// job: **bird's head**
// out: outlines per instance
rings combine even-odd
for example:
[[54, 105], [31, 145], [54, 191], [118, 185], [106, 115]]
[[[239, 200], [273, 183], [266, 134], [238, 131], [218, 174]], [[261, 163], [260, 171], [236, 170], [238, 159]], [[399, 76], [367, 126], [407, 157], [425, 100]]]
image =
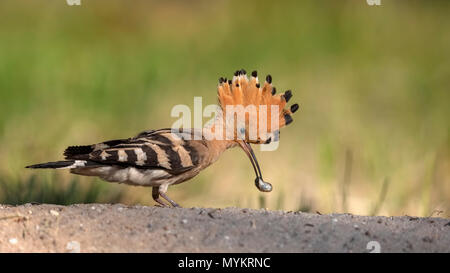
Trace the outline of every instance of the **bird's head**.
[[218, 120], [220, 121], [222, 131], [218, 134], [223, 136], [225, 140], [237, 143], [246, 153], [249, 157], [253, 165], [257, 177], [255, 183], [259, 190], [264, 191], [271, 191], [272, 187], [269, 183], [263, 181], [259, 166], [250, 144], [268, 144], [279, 139], [280, 129], [293, 121], [292, 114], [298, 110], [299, 104], [294, 104], [287, 108], [288, 102], [292, 96], [292, 92], [288, 90], [283, 93], [277, 93], [276, 89], [272, 84], [272, 77], [267, 75], [263, 84], [259, 83], [257, 72], [253, 71], [249, 79], [244, 69], [235, 72], [233, 77], [229, 80], [223, 77], [219, 79], [218, 92], [218, 98], [221, 110]]

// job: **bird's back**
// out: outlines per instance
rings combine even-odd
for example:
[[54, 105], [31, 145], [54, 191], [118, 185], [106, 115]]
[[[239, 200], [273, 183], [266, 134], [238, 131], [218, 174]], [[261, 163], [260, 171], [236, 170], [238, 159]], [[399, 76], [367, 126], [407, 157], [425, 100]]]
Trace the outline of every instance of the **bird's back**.
[[69, 146], [64, 153], [66, 160], [74, 160], [80, 165], [70, 169], [72, 173], [81, 175], [96, 176], [108, 181], [138, 185], [151, 186], [160, 185], [166, 183], [170, 184], [182, 182], [196, 175], [202, 169], [210, 164], [210, 145], [197, 131], [188, 129], [178, 132], [174, 132], [170, 129], [155, 130], [145, 131], [132, 138], [106, 141], [97, 144], [81, 146]]

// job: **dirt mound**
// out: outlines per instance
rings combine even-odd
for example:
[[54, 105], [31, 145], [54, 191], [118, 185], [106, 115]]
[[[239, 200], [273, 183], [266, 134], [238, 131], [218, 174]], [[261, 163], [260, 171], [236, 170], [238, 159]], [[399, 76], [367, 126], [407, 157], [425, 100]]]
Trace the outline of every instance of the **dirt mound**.
[[202, 252], [369, 252], [373, 251], [390, 252], [450, 252], [450, 220], [439, 218], [419, 218], [407, 216], [397, 217], [371, 217], [342, 214], [320, 215], [316, 214], [230, 208], [220, 209], [194, 208], [168, 208], [98, 204], [88, 204], [67, 206], [26, 204], [21, 206], [0, 206], [0, 252]]

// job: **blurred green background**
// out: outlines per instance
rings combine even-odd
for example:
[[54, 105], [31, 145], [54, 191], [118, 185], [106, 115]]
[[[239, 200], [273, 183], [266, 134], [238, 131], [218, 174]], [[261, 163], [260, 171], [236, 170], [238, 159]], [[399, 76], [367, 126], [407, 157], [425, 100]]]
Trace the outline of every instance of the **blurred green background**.
[[216, 103], [216, 87], [219, 76], [230, 77], [236, 69], [258, 70], [260, 75], [271, 74], [278, 90], [293, 89], [293, 101], [301, 104], [293, 123], [282, 130], [280, 148], [273, 152], [257, 152], [264, 177], [274, 185], [273, 193], [259, 193], [253, 184], [254, 174], [246, 155], [239, 149], [227, 151], [220, 160], [191, 181], [169, 188], [169, 196], [184, 206], [218, 207], [231, 206], [307, 211], [324, 213], [339, 212], [386, 215], [450, 216], [450, 1], [382, 1], [382, 6], [370, 6], [364, 1], [111, 1], [81, 0], [81, 6], [68, 6], [64, 0], [16, 1], [5, 0], [0, 6], [0, 203], [45, 202], [67, 204], [81, 202], [117, 202], [152, 205], [151, 189], [107, 183], [94, 178], [76, 177], [65, 171], [40, 171], [24, 169], [25, 165], [61, 159], [66, 146], [96, 143], [104, 140], [130, 137], [143, 130], [169, 127], [176, 119], [170, 117], [170, 111], [175, 104], [193, 105], [193, 96], [202, 96], [204, 105]]

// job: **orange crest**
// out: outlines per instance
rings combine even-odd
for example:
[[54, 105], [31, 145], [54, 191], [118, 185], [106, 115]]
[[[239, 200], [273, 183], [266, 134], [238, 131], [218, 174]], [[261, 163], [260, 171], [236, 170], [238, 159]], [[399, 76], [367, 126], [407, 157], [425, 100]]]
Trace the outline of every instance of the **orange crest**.
[[[256, 70], [252, 72], [249, 80], [244, 70], [236, 71], [231, 81], [224, 78], [219, 78], [218, 97], [222, 111], [226, 116], [232, 108], [233, 114], [245, 114], [245, 138], [247, 142], [256, 143], [266, 143], [271, 141], [274, 133], [278, 133], [278, 129], [287, 125], [293, 121], [291, 114], [298, 110], [298, 104], [293, 104], [289, 109], [285, 108], [292, 95], [291, 91], [289, 90], [281, 94], [276, 94], [276, 89], [272, 84], [272, 77], [268, 75], [263, 85], [259, 83]], [[249, 128], [253, 127], [257, 129], [257, 137], [254, 139], [249, 138]], [[239, 127], [237, 124], [236, 129], [236, 134], [239, 135]]]

